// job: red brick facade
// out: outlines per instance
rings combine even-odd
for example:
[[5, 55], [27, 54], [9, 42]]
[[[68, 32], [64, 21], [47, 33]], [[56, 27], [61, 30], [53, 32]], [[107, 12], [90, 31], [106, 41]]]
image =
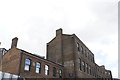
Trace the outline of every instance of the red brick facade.
[[11, 48], [3, 57], [2, 62], [2, 71], [5, 72], [21, 76], [25, 78], [112, 78], [112, 74], [111, 71], [107, 70], [106, 70], [104, 66], [99, 66], [95, 63], [94, 56], [94, 55], [79, 38], [74, 34], [71, 35], [62, 33], [62, 29], [58, 29], [57, 31], [56, 29], [56, 37], [52, 39], [48, 44], [47, 42], [47, 55], [46, 53], [47, 59], [45, 59], [42, 57], [28, 52], [21, 49], [16, 48], [17, 46], [17, 44], [18, 38], [14, 38], [12, 41]]

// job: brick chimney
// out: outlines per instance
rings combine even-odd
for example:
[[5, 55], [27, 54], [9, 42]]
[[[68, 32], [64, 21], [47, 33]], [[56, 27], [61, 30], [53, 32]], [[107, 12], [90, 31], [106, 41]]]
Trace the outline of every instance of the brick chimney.
[[61, 28], [57, 30], [56, 31], [56, 36], [61, 35], [62, 35], [62, 28]]
[[100, 66], [105, 69], [105, 66], [103, 65]]
[[17, 46], [18, 38], [16, 37], [12, 39], [11, 49], [12, 48], [16, 48]]

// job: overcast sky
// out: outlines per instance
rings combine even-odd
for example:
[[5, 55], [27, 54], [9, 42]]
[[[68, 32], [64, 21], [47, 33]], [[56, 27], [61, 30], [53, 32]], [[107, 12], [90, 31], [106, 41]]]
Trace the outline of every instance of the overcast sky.
[[25, 50], [32, 53], [42, 55], [40, 56], [45, 56], [46, 54], [46, 43], [50, 41], [54, 36], [55, 38], [55, 30], [61, 28], [63, 29], [63, 33], [66, 34], [76, 34], [86, 45], [94, 54], [95, 56], [95, 62], [99, 65], [105, 65], [106, 69], [110, 69], [112, 72], [114, 78], [118, 78], [118, 10], [118, 1], [120, 0], [0, 0], [0, 37], [1, 47], [8, 49], [11, 47], [11, 39], [15, 37], [19, 38], [18, 44], [18, 48]]

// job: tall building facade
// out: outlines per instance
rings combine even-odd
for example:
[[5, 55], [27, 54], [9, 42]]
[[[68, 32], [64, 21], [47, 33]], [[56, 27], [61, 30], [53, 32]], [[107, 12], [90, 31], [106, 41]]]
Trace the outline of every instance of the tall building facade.
[[78, 78], [112, 78], [112, 76], [111, 71], [107, 70], [106, 70], [104, 65], [100, 66], [99, 66], [95, 63], [94, 56], [94, 55], [80, 39], [74, 34], [71, 35], [67, 34], [63, 34], [63, 33], [62, 29], [58, 29], [57, 31], [56, 29], [56, 37], [52, 39], [48, 44], [47, 42], [47, 55], [46, 55], [48, 60], [54, 61], [56, 63], [60, 64], [64, 66], [64, 73], [65, 77]]

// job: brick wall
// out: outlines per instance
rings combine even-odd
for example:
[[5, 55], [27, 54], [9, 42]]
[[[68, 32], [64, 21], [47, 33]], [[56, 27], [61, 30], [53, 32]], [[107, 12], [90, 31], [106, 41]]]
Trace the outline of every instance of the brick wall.
[[15, 48], [13, 48], [7, 52], [3, 57], [2, 64], [3, 62], [2, 67], [2, 71], [5, 72], [18, 75], [19, 73], [19, 69], [20, 59], [20, 55], [21, 51]]

